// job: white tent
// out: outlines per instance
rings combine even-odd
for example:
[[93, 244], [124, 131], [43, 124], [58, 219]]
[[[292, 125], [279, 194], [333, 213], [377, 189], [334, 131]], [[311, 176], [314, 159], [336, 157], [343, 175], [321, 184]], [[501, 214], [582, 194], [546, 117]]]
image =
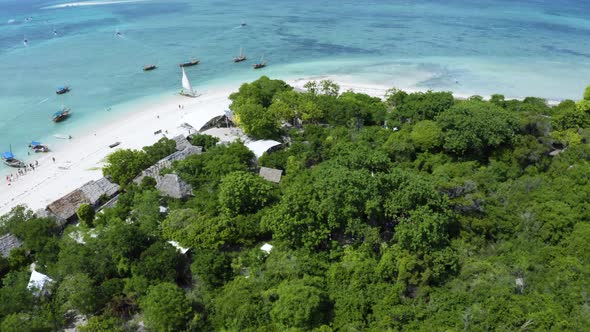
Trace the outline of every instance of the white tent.
[[174, 241], [168, 241], [168, 243], [172, 245], [174, 247], [180, 252], [183, 254], [187, 254], [185, 253], [189, 250], [188, 248], [184, 248], [180, 246], [178, 242]]
[[266, 253], [269, 254], [271, 251], [273, 247], [271, 244], [265, 243], [260, 249]]
[[267, 151], [273, 147], [280, 145], [281, 145], [281, 143], [273, 140], [257, 140], [259, 141], [254, 141], [246, 143], [245, 145], [254, 153], [257, 158], [259, 158]]
[[42, 290], [44, 286], [44, 285], [48, 282], [54, 281], [46, 275], [45, 275], [34, 270], [33, 269], [27, 288], [30, 290]]

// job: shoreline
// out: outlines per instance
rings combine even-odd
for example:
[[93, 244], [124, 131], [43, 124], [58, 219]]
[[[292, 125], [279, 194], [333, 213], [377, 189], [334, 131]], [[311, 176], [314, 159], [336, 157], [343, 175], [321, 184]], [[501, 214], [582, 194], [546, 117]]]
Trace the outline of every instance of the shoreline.
[[[237, 90], [243, 81], [218, 85], [212, 84], [201, 89], [199, 98], [189, 98], [165, 93], [155, 96], [150, 96], [115, 106], [124, 110], [112, 115], [120, 117], [100, 127], [93, 123], [78, 129], [86, 133], [50, 147], [52, 152], [43, 154], [38, 158], [28, 158], [27, 163], [38, 161], [39, 165], [34, 171], [30, 171], [9, 184], [5, 178], [1, 184], [4, 188], [0, 193], [0, 214], [5, 214], [16, 205], [25, 204], [33, 211], [42, 208], [79, 187], [85, 183], [102, 177], [102, 168], [106, 156], [119, 149], [138, 149], [154, 143], [164, 136], [171, 138], [180, 134], [187, 134], [188, 130], [179, 126], [184, 122], [190, 122], [196, 130], [212, 117], [222, 114], [230, 106], [229, 95]], [[326, 75], [292, 78], [270, 77], [283, 79], [296, 89], [302, 89], [305, 83], [312, 80], [331, 80], [339, 84], [342, 92], [350, 90], [360, 93], [365, 93], [374, 97], [382, 97], [390, 87], [372, 83], [360, 82], [352, 76]], [[122, 142], [115, 149], [109, 148], [114, 142]], [[418, 89], [402, 89], [408, 92], [426, 91]], [[464, 99], [470, 96], [454, 95], [457, 99]], [[17, 173], [15, 169], [7, 169], [8, 174]], [[162, 134], [153, 134], [160, 130]]]

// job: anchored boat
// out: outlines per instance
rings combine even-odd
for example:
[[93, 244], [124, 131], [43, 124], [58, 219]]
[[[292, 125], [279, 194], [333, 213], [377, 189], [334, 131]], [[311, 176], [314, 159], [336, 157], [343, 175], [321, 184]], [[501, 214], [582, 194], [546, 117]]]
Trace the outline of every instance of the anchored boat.
[[182, 66], [182, 85], [183, 89], [180, 91], [180, 95], [193, 98], [198, 96], [195, 91], [194, 91], [190, 82], [187, 76], [184, 68]]
[[32, 151], [36, 153], [43, 152], [49, 152], [49, 150], [48, 146], [37, 141], [32, 141], [29, 145], [29, 147]]
[[16, 168], [21, 168], [25, 167], [25, 166], [24, 162], [20, 161], [21, 160], [16, 159], [12, 152], [4, 152], [2, 155], [2, 162], [8, 166]]
[[192, 59], [191, 61], [185, 62], [180, 64], [179, 66], [182, 67], [188, 67], [192, 66], [197, 65], [200, 63], [200, 60], [196, 59]]
[[248, 58], [243, 54], [243, 50], [244, 49], [240, 48], [240, 54], [238, 56], [234, 57], [233, 61], [236, 63], [241, 62], [246, 60]]
[[61, 86], [56, 89], [56, 94], [61, 95], [66, 93], [70, 91], [70, 90], [69, 86]]
[[60, 111], [54, 113], [52, 120], [57, 123], [63, 121], [69, 117], [71, 113], [69, 108], [65, 108]]
[[151, 65], [147, 65], [143, 67], [143, 71], [151, 71], [157, 68], [158, 67], [154, 64], [149, 64]]
[[253, 65], [253, 68], [256, 69], [260, 69], [265, 67], [266, 65], [266, 61], [264, 61], [264, 56], [262, 56], [260, 62]]

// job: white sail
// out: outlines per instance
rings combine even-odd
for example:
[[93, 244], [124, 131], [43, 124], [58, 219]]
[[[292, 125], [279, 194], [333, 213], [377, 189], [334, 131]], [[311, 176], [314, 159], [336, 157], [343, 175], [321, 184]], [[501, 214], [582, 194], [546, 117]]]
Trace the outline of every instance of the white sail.
[[189, 80], [187, 76], [184, 68], [182, 68], [182, 86], [186, 91], [184, 92], [191, 94], [191, 95], [194, 94], [193, 89]]

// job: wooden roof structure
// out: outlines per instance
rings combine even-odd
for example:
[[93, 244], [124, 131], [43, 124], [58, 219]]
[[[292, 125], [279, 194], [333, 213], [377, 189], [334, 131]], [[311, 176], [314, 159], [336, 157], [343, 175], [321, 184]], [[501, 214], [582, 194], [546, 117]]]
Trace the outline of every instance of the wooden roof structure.
[[6, 234], [0, 237], [0, 255], [4, 257], [8, 257], [12, 249], [18, 248], [22, 246], [22, 241], [21, 241], [15, 236], [11, 234]]

